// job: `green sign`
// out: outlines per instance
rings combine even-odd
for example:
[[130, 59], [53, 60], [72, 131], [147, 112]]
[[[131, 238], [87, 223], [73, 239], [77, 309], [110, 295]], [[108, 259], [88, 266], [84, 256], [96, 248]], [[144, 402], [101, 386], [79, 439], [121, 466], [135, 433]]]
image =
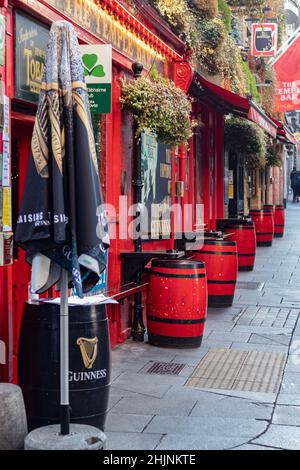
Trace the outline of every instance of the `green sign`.
[[15, 97], [24, 100], [34, 103], [38, 103], [39, 94], [42, 81], [44, 67], [46, 46], [48, 41], [49, 34], [49, 30], [46, 26], [27, 15], [16, 11], [15, 16]]
[[87, 86], [90, 104], [90, 109], [93, 114], [103, 114], [111, 112], [111, 93], [112, 71], [112, 45], [85, 45], [80, 47], [82, 55], [82, 59]]
[[87, 85], [89, 100], [91, 113], [96, 114], [106, 114], [111, 112], [111, 84], [93, 85], [89, 84], [91, 85]]

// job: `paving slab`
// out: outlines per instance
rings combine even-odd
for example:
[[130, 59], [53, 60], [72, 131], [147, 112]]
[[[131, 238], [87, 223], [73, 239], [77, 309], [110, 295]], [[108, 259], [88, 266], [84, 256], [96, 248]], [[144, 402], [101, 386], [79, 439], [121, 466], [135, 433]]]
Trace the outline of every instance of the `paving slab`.
[[253, 440], [253, 443], [272, 446], [288, 450], [300, 450], [300, 428], [293, 426], [271, 425], [265, 433], [257, 439]]
[[264, 344], [280, 344], [284, 346], [289, 346], [290, 341], [291, 339], [291, 335], [287, 335], [279, 334], [281, 335], [265, 334], [260, 334], [254, 333], [256, 334], [252, 334], [249, 340], [249, 343]]
[[299, 393], [299, 397], [300, 395], [300, 375], [299, 373], [289, 372], [285, 372], [283, 378], [281, 386], [281, 393], [295, 394]]
[[210, 417], [203, 420], [196, 417], [169, 417], [155, 416], [143, 433], [178, 434], [194, 435], [215, 437], [236, 437], [248, 439], [253, 438], [263, 432], [267, 427], [267, 422], [253, 419], [223, 418], [218, 417], [214, 418]]
[[247, 343], [250, 338], [251, 334], [247, 332], [224, 332], [222, 333], [218, 332], [213, 332], [210, 336], [209, 338], [209, 342], [232, 342], [237, 341]]
[[169, 434], [164, 436], [160, 443], [156, 448], [156, 450], [228, 450], [244, 442], [245, 439], [238, 437], [234, 437], [230, 438], [226, 437], [221, 437], [217, 438], [203, 435], [200, 438], [197, 434], [195, 435], [184, 435], [180, 436], [177, 434]]
[[278, 352], [287, 353], [288, 349], [288, 347], [283, 345], [275, 344], [267, 344], [269, 345], [254, 343], [249, 343], [235, 342], [233, 343], [232, 344], [232, 349], [258, 351], [274, 352]]
[[[125, 413], [131, 416], [135, 413], [139, 414], [148, 415], [171, 416], [188, 416], [191, 412], [197, 403], [197, 399], [188, 397], [184, 399], [181, 395], [180, 399], [173, 394], [166, 396], [162, 399], [147, 397], [142, 397], [124, 398], [120, 400], [112, 410], [112, 413]], [[203, 403], [210, 403], [210, 401], [203, 399]]]
[[282, 450], [277, 448], [267, 446], [250, 444], [247, 444], [240, 446], [233, 449], [231, 450], [240, 451], [246, 450], [249, 451], [253, 450], [260, 451], [267, 450], [265, 451], [278, 450]]
[[300, 406], [300, 394], [286, 393], [281, 392], [278, 396], [277, 400], [277, 404], [280, 405], [289, 405]]
[[139, 379], [134, 382], [129, 383], [127, 380], [122, 382], [122, 381], [112, 383], [111, 387], [118, 393], [121, 394], [124, 392], [133, 392], [141, 394], [141, 395], [157, 397], [163, 397], [165, 393], [170, 389], [170, 385], [153, 384], [145, 383], [141, 383], [140, 376]]
[[[285, 369], [286, 372], [291, 372], [300, 373], [300, 355], [298, 354], [291, 354], [288, 356], [288, 360]], [[290, 351], [291, 353], [291, 350]]]
[[300, 406], [292, 406], [288, 405], [284, 406], [285, 405], [279, 405], [275, 407], [275, 409], [274, 414], [272, 418], [272, 423], [274, 424], [289, 425], [296, 426], [300, 426]]
[[128, 450], [126, 451], [135, 450], [154, 450], [161, 440], [163, 436], [158, 434], [150, 435], [152, 434], [135, 433], [113, 432], [105, 432], [107, 438], [107, 442], [105, 450]]
[[191, 411], [190, 416], [195, 417], [217, 417], [241, 418], [260, 419], [270, 419], [273, 410], [273, 406], [259, 403], [254, 403], [250, 401], [245, 403], [245, 401], [238, 398], [229, 397], [225, 399], [216, 403], [213, 409], [209, 409], [204, 402], [199, 401]]
[[112, 412], [108, 415], [105, 426], [105, 431], [139, 432], [141, 433], [152, 419], [154, 415], [138, 414], [129, 414]]

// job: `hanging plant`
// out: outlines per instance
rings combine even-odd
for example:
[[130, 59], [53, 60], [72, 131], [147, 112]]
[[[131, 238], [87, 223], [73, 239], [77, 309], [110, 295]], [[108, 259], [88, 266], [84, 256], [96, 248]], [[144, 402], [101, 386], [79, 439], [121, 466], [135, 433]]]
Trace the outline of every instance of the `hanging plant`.
[[246, 11], [248, 15], [249, 14], [256, 14], [261, 15], [266, 4], [266, 0], [228, 0], [228, 4], [238, 10]]
[[275, 166], [280, 167], [282, 164], [283, 153], [282, 150], [282, 145], [275, 145], [270, 142], [269, 142], [267, 146], [266, 159], [267, 165], [270, 166]]
[[120, 99], [123, 109], [132, 112], [134, 118], [138, 124], [137, 137], [140, 137], [141, 133], [147, 130], [156, 134], [159, 141], [173, 145], [178, 145], [191, 138], [193, 124], [190, 119], [192, 108], [191, 101], [180, 88], [176, 87], [173, 81], [159, 76], [153, 79], [143, 77], [136, 80], [123, 79], [121, 82], [122, 91]]
[[265, 133], [255, 124], [245, 119], [231, 117], [226, 119], [225, 124], [225, 144], [228, 149], [243, 157], [247, 166], [250, 168], [263, 168], [266, 164], [266, 159], [267, 145]]
[[191, 3], [198, 12], [202, 18], [207, 18], [211, 19], [217, 17], [218, 13], [218, 0], [189, 0], [191, 1]]

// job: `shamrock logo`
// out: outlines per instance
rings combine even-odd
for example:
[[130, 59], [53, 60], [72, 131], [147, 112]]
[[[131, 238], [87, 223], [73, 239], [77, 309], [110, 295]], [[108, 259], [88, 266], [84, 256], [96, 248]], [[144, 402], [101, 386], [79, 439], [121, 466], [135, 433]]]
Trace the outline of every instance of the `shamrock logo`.
[[105, 76], [105, 71], [104, 73], [103, 65], [99, 64], [97, 64], [98, 60], [98, 56], [95, 54], [84, 54], [82, 58], [83, 63], [84, 67], [84, 72], [85, 76], [90, 76], [99, 77], [101, 78]]

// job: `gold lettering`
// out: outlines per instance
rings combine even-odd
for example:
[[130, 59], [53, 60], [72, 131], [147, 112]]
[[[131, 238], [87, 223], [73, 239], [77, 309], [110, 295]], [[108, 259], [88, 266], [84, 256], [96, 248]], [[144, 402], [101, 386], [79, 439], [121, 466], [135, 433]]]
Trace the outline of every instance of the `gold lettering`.
[[74, 16], [76, 20], [82, 23], [83, 4], [82, 0], [75, 0], [75, 3]]
[[29, 86], [30, 82], [30, 63], [32, 56], [32, 51], [26, 48], [24, 48], [24, 52], [26, 65], [26, 85]]
[[72, 14], [71, 7], [71, 0], [65, 0], [66, 8], [66, 13], [71, 15]]
[[[71, 17], [77, 22], [88, 29], [91, 33], [96, 34], [107, 43], [111, 43], [117, 49], [124, 52], [134, 60], [141, 61], [148, 69], [151, 65], [155, 51], [150, 49], [143, 41], [135, 36], [105, 11], [100, 8], [90, 0], [66, 0], [63, 2], [58, 2], [58, 0], [46, 0], [51, 4], [62, 9], [63, 12]], [[161, 61], [161, 58], [156, 59]]]

